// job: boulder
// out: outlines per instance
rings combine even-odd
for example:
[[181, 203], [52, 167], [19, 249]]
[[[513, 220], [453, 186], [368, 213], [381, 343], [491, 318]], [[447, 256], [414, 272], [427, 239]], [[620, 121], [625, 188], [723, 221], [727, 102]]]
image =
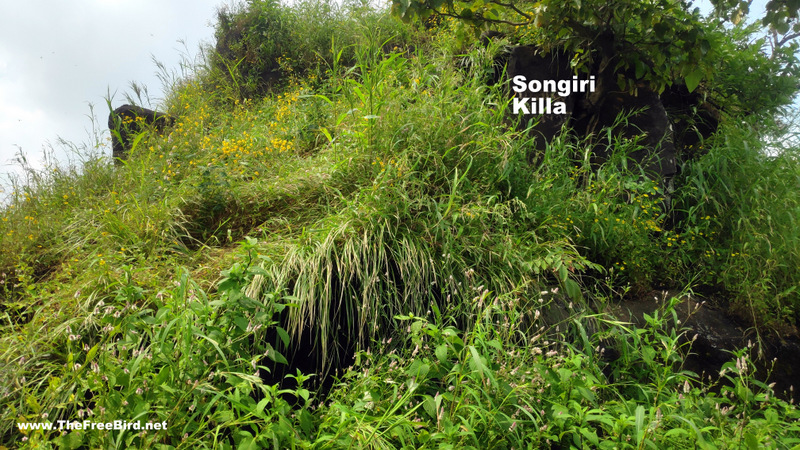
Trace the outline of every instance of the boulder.
[[[514, 47], [511, 51], [506, 72], [509, 83], [520, 75], [526, 80], [571, 80], [573, 75], [570, 65], [570, 59], [566, 52], [558, 51], [545, 54], [534, 46], [527, 45]], [[575, 95], [563, 97], [556, 93], [534, 92], [526, 89], [520, 92], [514, 92], [514, 96], [520, 99], [528, 98], [533, 99], [549, 99], [551, 103], [564, 102], [566, 114], [542, 114], [531, 112], [521, 114], [519, 126], [525, 128], [534, 123], [530, 130], [534, 138], [534, 152], [545, 150], [546, 146], [562, 129], [568, 123], [574, 112], [576, 101]]]
[[715, 133], [721, 120], [721, 113], [720, 108], [707, 99], [700, 88], [690, 93], [685, 85], [675, 84], [666, 88], [660, 97], [673, 126], [673, 138], [679, 160], [689, 160], [702, 156], [705, 152], [702, 144]]
[[174, 124], [176, 119], [168, 114], [133, 105], [126, 104], [113, 110], [109, 115], [108, 122], [108, 126], [112, 136], [112, 155], [116, 163], [126, 159], [134, 138], [139, 134], [147, 130], [154, 129], [161, 133], [165, 128]]
[[[610, 128], [614, 136], [625, 139], [636, 139], [642, 148], [629, 154], [630, 158], [641, 167], [648, 176], [668, 181], [676, 174], [676, 153], [672, 138], [672, 129], [668, 115], [657, 93], [641, 82], [634, 93], [617, 90], [606, 91], [592, 110], [585, 112], [583, 120], [576, 124], [576, 129], [586, 136], [597, 135], [605, 128]], [[593, 154], [593, 163], [600, 164], [610, 157], [612, 143], [602, 138], [597, 140]], [[625, 120], [617, 121], [620, 115], [627, 116]]]
[[[568, 125], [578, 139], [586, 139], [593, 146], [591, 160], [594, 166], [609, 160], [612, 144], [601, 131], [610, 127], [615, 138], [636, 139], [644, 147], [629, 155], [632, 161], [640, 165], [648, 176], [662, 182], [667, 191], [677, 168], [676, 151], [672, 138], [672, 128], [670, 119], [659, 95], [643, 81], [639, 81], [630, 92], [621, 90], [617, 87], [618, 74], [613, 71], [613, 57], [608, 57], [587, 73], [577, 74], [571, 67], [569, 53], [564, 50], [554, 50], [546, 53], [535, 46], [525, 45], [511, 49], [506, 72], [510, 94], [519, 99], [526, 98], [535, 99], [549, 97], [551, 103], [559, 102], [563, 103], [565, 114], [546, 113], [541, 115], [541, 110], [518, 113], [514, 119], [519, 121], [520, 127], [528, 129], [535, 141], [528, 161], [536, 160], [538, 154]], [[574, 89], [576, 85], [572, 85], [570, 95], [562, 96], [554, 93], [518, 91], [519, 83], [513, 82], [518, 75], [527, 80], [575, 81], [592, 80], [592, 89]], [[626, 120], [616, 121], [621, 114], [627, 116]]]
[[[734, 351], [745, 349], [756, 367], [755, 378], [764, 383], [775, 383], [775, 393], [786, 399], [800, 399], [795, 392], [799, 380], [797, 370], [800, 365], [800, 339], [796, 329], [786, 330], [779, 336], [775, 334], [758, 335], [753, 328], [744, 327], [733, 317], [726, 314], [724, 309], [710, 301], [699, 300], [691, 295], [683, 295], [679, 292], [653, 292], [609, 305], [607, 312], [618, 319], [634, 324], [638, 329], [651, 327], [645, 317], [657, 315], [668, 317], [673, 310], [678, 323], [668, 322], [672, 328], [682, 332], [681, 344], [686, 354], [680, 368], [694, 372], [706, 381], [710, 377], [726, 383], [719, 375], [725, 363], [735, 360]], [[680, 298], [671, 311], [668, 306], [674, 298]]]

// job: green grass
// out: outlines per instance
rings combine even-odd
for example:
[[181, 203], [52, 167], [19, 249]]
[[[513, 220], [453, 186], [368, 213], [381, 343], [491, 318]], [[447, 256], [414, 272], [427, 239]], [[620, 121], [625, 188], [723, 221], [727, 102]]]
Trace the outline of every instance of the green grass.
[[[563, 136], [530, 165], [528, 136], [507, 122], [502, 91], [481, 85], [479, 76], [457, 70], [448, 27], [426, 32], [393, 22], [385, 12], [302, 3], [295, 8], [263, 4], [297, 23], [331, 20], [303, 43], [291, 40], [296, 57], [277, 84], [265, 87], [210, 60], [167, 92], [165, 107], [179, 122], [162, 136], [143, 134], [121, 168], [102, 157], [87, 157], [81, 166], [29, 170], [0, 215], [0, 446], [36, 448], [261, 448], [521, 448], [545, 446], [623, 448], [753, 447], [792, 448], [800, 443], [797, 408], [777, 396], [743, 350], [733, 355], [720, 381], [704, 381], [681, 365], [693, 342], [684, 338], [671, 301], [640, 330], [598, 311], [627, 292], [646, 292], [656, 287], [709, 289], [730, 299], [731, 308], [765, 335], [798, 324], [797, 150], [767, 159], [758, 136], [745, 126], [731, 125], [716, 135], [706, 156], [685, 164], [674, 195], [675, 218], [662, 212], [660, 187], [623, 163], [636, 143], [616, 142], [616, 156], [600, 168], [589, 167], [586, 144]], [[318, 374], [290, 373], [296, 384], [268, 384], [266, 374], [292, 355], [292, 346], [309, 334], [317, 363], [343, 370], [328, 393], [318, 390]], [[96, 421], [135, 420], [168, 423], [162, 432], [20, 432], [15, 423], [88, 419]], [[600, 354], [608, 346], [621, 354], [613, 361]], [[352, 368], [344, 350], [357, 348]], [[269, 67], [275, 55], [259, 55]]]

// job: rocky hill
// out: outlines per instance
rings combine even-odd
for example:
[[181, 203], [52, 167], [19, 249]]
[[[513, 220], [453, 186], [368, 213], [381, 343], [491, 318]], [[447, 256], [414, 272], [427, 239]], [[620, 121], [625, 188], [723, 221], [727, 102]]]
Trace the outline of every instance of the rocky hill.
[[[724, 80], [646, 90], [602, 83], [603, 99], [576, 96], [568, 119], [543, 138], [540, 116], [513, 113], [514, 94], [506, 81], [519, 53], [546, 60], [559, 53], [577, 61], [575, 49], [551, 47], [522, 26], [482, 41], [455, 19], [404, 24], [382, 9], [314, 1], [285, 6], [263, 1], [219, 11], [216, 47], [190, 78], [179, 80], [160, 107], [170, 119], [153, 125], [132, 117], [116, 137], [126, 159], [95, 158], [80, 166], [29, 170], [0, 218], [0, 448], [539, 448], [794, 448], [800, 441], [793, 380], [797, 373], [796, 332], [800, 310], [800, 168], [797, 148], [778, 146], [779, 115], [773, 105], [722, 100], [742, 81]], [[740, 45], [741, 35], [709, 26], [706, 32], [722, 50]], [[588, 62], [568, 75], [550, 72], [546, 79], [604, 77]], [[737, 62], [763, 57], [760, 49], [739, 50]], [[666, 155], [674, 157], [669, 173], [651, 168]], [[765, 67], [763, 79], [781, 80]]]

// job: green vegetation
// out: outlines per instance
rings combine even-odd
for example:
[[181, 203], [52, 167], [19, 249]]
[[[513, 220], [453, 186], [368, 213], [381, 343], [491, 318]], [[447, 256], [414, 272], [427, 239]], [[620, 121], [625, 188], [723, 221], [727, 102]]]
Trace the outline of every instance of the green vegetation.
[[[471, 72], [457, 69], [459, 25], [450, 20], [428, 30], [362, 4], [307, 2], [291, 6], [256, 1], [219, 13], [218, 38], [226, 46], [166, 94], [165, 109], [180, 119], [165, 135], [142, 134], [122, 167], [104, 158], [91, 158], [79, 167], [27, 168], [0, 217], [0, 448], [570, 448], [796, 448], [800, 443], [800, 411], [770, 385], [743, 348], [711, 379], [692, 372], [683, 364], [694, 343], [676, 318], [677, 295], [637, 328], [606, 313], [609, 302], [663, 288], [708, 292], [764, 336], [796, 328], [800, 319], [800, 166], [797, 147], [777, 149], [764, 113], [777, 107], [747, 96], [755, 116], [732, 115], [696, 158], [684, 162], [672, 199], [675, 214], [665, 214], [659, 186], [625, 163], [637, 142], [614, 140], [615, 156], [599, 168], [589, 166], [588, 144], [565, 136], [552, 143], [533, 166], [528, 161], [529, 136], [507, 123], [508, 99], [500, 87], [486, 87], [481, 78], [492, 61], [483, 49], [469, 51]], [[167, 422], [165, 431], [20, 430], [17, 424], [62, 420]], [[318, 370], [340, 370], [329, 389], [318, 374], [281, 370], [302, 342]], [[730, 76], [717, 76], [709, 92], [740, 92]], [[714, 49], [721, 56], [742, 42], [735, 35]], [[734, 113], [744, 97], [730, 99]], [[761, 59], [761, 51], [737, 52]]]
[[[588, 0], [576, 1], [544, 0], [535, 2], [508, 0], [391, 0], [394, 14], [408, 21], [419, 18], [433, 21], [445, 19], [465, 33], [469, 31], [476, 33], [487, 27], [508, 32], [512, 41], [527, 44], [533, 43], [544, 49], [566, 49], [572, 56], [571, 65], [577, 72], [596, 73], [599, 79], [607, 77], [622, 90], [633, 91], [643, 83], [660, 93], [669, 86], [678, 85], [693, 93], [704, 82], [702, 93], [715, 103], [739, 114], [759, 115], [769, 123], [780, 108], [790, 102], [797, 90], [796, 81], [800, 74], [796, 56], [800, 34], [799, 3], [769, 1], [761, 24], [770, 27], [767, 35], [757, 23], [749, 26], [743, 20], [751, 2], [744, 0], [714, 0], [716, 19], [702, 18], [699, 10], [680, 0], [641, 1], [621, 0]], [[726, 23], [721, 17], [729, 17], [736, 25]]]

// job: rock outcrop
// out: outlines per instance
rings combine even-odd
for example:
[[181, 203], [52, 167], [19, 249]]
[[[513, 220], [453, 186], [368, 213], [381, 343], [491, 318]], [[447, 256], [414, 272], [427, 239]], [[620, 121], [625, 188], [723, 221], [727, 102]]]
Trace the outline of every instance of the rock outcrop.
[[113, 110], [109, 115], [108, 122], [108, 126], [111, 133], [112, 143], [112, 155], [117, 164], [126, 159], [130, 150], [135, 136], [144, 131], [150, 129], [154, 129], [159, 132], [163, 131], [166, 127], [171, 126], [175, 123], [175, 118], [165, 113], [160, 112], [137, 106], [127, 104]]
[[[488, 71], [487, 84], [505, 83], [515, 102], [541, 106], [559, 103], [562, 113], [548, 112], [524, 108], [511, 115], [520, 129], [527, 129], [534, 139], [528, 159], [532, 164], [551, 141], [567, 127], [576, 139], [584, 140], [592, 146], [591, 161], [595, 167], [611, 158], [615, 140], [634, 140], [642, 147], [628, 154], [629, 159], [639, 166], [647, 176], [660, 181], [668, 193], [681, 161], [700, 155], [701, 142], [712, 135], [719, 125], [720, 113], [698, 90], [690, 93], [686, 87], [679, 83], [669, 86], [660, 95], [653, 87], [630, 71], [617, 71], [619, 56], [616, 49], [614, 37], [607, 33], [596, 38], [595, 64], [578, 72], [573, 66], [571, 53], [561, 48], [547, 49], [531, 45], [502, 46], [494, 59], [492, 70]], [[547, 80], [564, 84], [592, 80], [592, 89], [568, 93], [539, 90], [519, 89], [522, 84], [514, 83], [515, 78], [528, 81], [536, 80], [535, 87]], [[505, 38], [505, 33], [486, 31], [480, 37], [481, 46], [488, 47], [492, 40]], [[620, 79], [633, 82], [620, 90]], [[610, 136], [603, 130], [611, 130]]]
[[[564, 86], [578, 84], [588, 79], [592, 80], [592, 91], [565, 93], [569, 88], [562, 92], [533, 92], [529, 89], [512, 91], [519, 100], [549, 97], [552, 104], [559, 102], [563, 104], [563, 113], [535, 111], [522, 111], [519, 123], [534, 135], [534, 153], [542, 151], [551, 140], [566, 126], [570, 127], [579, 139], [588, 138], [593, 143], [592, 162], [596, 165], [607, 161], [612, 151], [612, 143], [603, 137], [602, 130], [610, 129], [616, 138], [636, 140], [643, 148], [628, 155], [651, 177], [669, 181], [676, 173], [676, 150], [672, 140], [672, 129], [669, 117], [659, 95], [644, 82], [639, 82], [632, 92], [619, 89], [616, 82], [617, 76], [600, 69], [578, 76], [571, 67], [569, 54], [561, 49], [545, 53], [534, 46], [517, 46], [510, 50], [507, 66], [507, 81], [511, 87], [515, 80], [538, 80], [535, 85], [551, 80]], [[626, 120], [616, 121], [620, 115], [626, 116]]]

